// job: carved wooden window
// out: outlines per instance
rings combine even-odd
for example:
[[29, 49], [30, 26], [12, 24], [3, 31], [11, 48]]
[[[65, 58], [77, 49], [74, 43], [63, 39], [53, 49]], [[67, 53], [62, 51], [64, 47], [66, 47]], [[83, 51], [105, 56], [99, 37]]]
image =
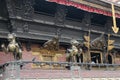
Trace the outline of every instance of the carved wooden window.
[[91, 23], [92, 25], [101, 26], [102, 27], [103, 25], [103, 28], [107, 20], [107, 16], [101, 15], [102, 14], [97, 14], [93, 13], [91, 16]]
[[57, 4], [55, 3], [48, 2], [44, 0], [35, 0], [34, 7], [33, 5], [35, 13], [44, 14], [45, 15], [54, 16], [56, 11], [56, 8]]
[[81, 10], [74, 7], [69, 7], [71, 6], [67, 7], [67, 12], [66, 19], [76, 21], [82, 21], [82, 20], [84, 17], [84, 11]]

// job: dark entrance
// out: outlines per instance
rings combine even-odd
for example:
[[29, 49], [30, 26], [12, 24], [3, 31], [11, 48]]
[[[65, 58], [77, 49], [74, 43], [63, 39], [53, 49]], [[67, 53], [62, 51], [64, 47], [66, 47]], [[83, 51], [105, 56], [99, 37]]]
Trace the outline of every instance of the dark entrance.
[[101, 57], [100, 53], [91, 52], [91, 62], [94, 63], [101, 63]]
[[78, 63], [83, 63], [83, 54], [80, 54], [80, 56], [78, 55], [76, 55], [76, 59]]
[[108, 53], [107, 60], [109, 64], [112, 64], [112, 56], [109, 54]]

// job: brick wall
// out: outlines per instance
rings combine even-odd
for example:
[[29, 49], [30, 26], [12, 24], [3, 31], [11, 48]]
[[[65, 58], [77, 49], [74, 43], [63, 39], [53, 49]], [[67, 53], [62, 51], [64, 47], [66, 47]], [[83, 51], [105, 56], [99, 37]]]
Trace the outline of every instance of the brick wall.
[[[23, 46], [23, 51], [22, 56], [22, 60], [30, 60], [31, 61], [35, 56], [36, 60], [35, 58], [36, 61], [40, 61], [39, 55], [32, 55], [32, 51], [27, 51], [24, 43]], [[13, 61], [14, 60], [13, 55], [12, 53], [5, 54], [4, 52], [0, 52], [0, 64], [2, 64], [9, 61]], [[61, 62], [62, 60], [62, 62], [67, 60], [65, 58], [65, 53], [63, 53], [63, 55], [58, 58], [58, 62], [59, 60]], [[41, 47], [37, 44], [35, 44], [30, 47], [32, 48], [39, 48]]]
[[0, 52], [0, 64], [2, 64], [9, 61], [13, 61], [14, 59], [12, 53], [5, 54], [4, 52]]

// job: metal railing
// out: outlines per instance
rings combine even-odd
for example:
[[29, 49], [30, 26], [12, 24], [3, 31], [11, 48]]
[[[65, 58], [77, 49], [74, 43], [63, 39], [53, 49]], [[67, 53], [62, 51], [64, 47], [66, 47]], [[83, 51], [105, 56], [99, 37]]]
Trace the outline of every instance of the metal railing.
[[[78, 78], [82, 80], [84, 78], [101, 78], [101, 77], [105, 78], [109, 78], [110, 77], [106, 75], [111, 75], [112, 79], [113, 78], [115, 77], [120, 78], [119, 71], [120, 73], [120, 64], [99, 64], [85, 63], [81, 63], [65, 62], [48, 62], [32, 61], [10, 61], [12, 62], [8, 62], [2, 65], [0, 66], [2, 66], [0, 70], [1, 70], [1, 75], [3, 76], [0, 76], [1, 78], [1, 80], [12, 80], [16, 79], [23, 80], [36, 79], [34, 78], [39, 79], [51, 79], [49, 80], [57, 78], [58, 79], [70, 78], [71, 79]], [[38, 67], [32, 67], [32, 65], [36, 65]], [[113, 72], [110, 72], [111, 71]], [[92, 74], [94, 75], [91, 75]], [[86, 75], [88, 76], [85, 76]]]

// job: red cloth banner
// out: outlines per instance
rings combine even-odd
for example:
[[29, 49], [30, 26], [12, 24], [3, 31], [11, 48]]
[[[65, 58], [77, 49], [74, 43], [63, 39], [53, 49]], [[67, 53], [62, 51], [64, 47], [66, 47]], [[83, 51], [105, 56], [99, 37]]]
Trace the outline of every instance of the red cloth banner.
[[[46, 0], [50, 2], [55, 2], [59, 4], [70, 6], [73, 6], [79, 9], [86, 11], [95, 13], [102, 14], [106, 16], [112, 16], [112, 12], [107, 11], [100, 9], [89, 6], [82, 4], [77, 3], [72, 1], [66, 0]], [[120, 14], [116, 14], [116, 17], [119, 18], [120, 18]]]

